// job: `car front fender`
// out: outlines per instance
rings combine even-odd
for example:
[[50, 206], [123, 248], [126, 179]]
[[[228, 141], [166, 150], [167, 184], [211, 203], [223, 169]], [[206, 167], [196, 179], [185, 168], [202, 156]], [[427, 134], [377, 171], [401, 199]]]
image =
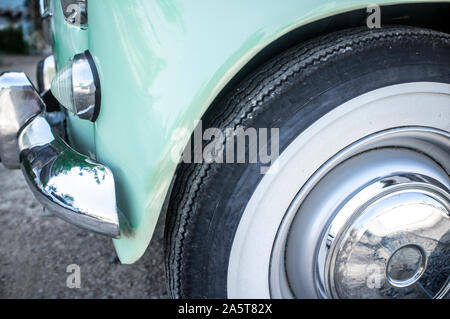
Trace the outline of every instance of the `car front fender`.
[[[109, 166], [115, 175], [118, 207], [128, 221], [131, 231], [122, 234], [122, 238], [113, 241], [122, 263], [133, 263], [144, 253], [150, 241], [178, 163], [172, 159], [175, 145], [186, 145], [190, 134], [176, 137], [182, 128], [192, 133], [195, 121], [199, 119], [230, 80], [259, 52], [279, 38], [291, 31], [315, 21], [344, 12], [363, 8], [372, 2], [365, 0], [328, 1], [324, 0], [285, 0], [281, 2], [256, 0], [238, 1], [215, 1], [141, 0], [95, 1], [88, 2], [89, 29], [87, 35], [87, 44], [98, 69], [102, 90], [101, 112], [94, 126], [96, 159]], [[390, 4], [421, 1], [384, 1], [377, 4]]]

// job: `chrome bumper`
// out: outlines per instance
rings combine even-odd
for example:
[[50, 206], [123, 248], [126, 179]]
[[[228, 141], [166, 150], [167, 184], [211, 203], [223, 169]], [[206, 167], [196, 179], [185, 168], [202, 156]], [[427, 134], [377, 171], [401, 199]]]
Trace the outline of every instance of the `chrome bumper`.
[[43, 115], [45, 108], [44, 103], [25, 74], [21, 72], [5, 72], [0, 77], [0, 159], [7, 168], [21, 168], [27, 182], [39, 202], [47, 209], [59, 217], [73, 224], [88, 230], [115, 238], [120, 237], [119, 222], [116, 203], [114, 177], [109, 168], [92, 160], [69, 147], [60, 137], [54, 135], [49, 124]]

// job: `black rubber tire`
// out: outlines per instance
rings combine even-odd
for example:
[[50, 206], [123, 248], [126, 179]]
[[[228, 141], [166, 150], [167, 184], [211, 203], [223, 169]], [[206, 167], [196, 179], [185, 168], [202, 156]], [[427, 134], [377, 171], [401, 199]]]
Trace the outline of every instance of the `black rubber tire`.
[[[243, 81], [209, 111], [203, 120], [203, 129], [210, 127], [224, 128], [229, 127], [279, 127], [280, 152], [312, 123], [340, 104], [362, 94], [385, 86], [409, 82], [424, 81], [450, 83], [450, 35], [424, 29], [408, 27], [387, 27], [369, 30], [364, 28], [347, 30], [324, 36], [292, 48], [271, 60]], [[168, 207], [165, 235], [165, 257], [168, 288], [172, 298], [227, 298], [227, 267], [234, 236], [244, 209], [261, 179], [260, 164], [204, 164], [180, 164]]]

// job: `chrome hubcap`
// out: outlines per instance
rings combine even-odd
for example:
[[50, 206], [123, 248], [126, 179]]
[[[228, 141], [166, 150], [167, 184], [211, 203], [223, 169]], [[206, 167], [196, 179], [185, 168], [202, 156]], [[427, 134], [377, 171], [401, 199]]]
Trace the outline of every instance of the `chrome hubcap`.
[[397, 175], [381, 179], [358, 192], [341, 207], [333, 219], [327, 234], [325, 248], [326, 259], [324, 284], [328, 296], [343, 298], [376, 298], [405, 296], [419, 298], [434, 297], [438, 295], [446, 283], [446, 278], [440, 274], [446, 271], [439, 266], [442, 261], [450, 260], [449, 239], [450, 220], [449, 197], [446, 187], [435, 180], [419, 175]]
[[[339, 249], [331, 250], [332, 245], [346, 244], [344, 236], [357, 225], [361, 225], [361, 232], [375, 232], [376, 225], [362, 218], [370, 209], [362, 206], [359, 214], [351, 214], [340, 223], [336, 216], [344, 204], [374, 183], [396, 176], [420, 176], [426, 178], [415, 194], [428, 199], [428, 204], [420, 204], [426, 211], [434, 200], [440, 206], [447, 207], [448, 199], [443, 200], [447, 195], [450, 184], [450, 128], [448, 120], [450, 113], [450, 84], [430, 82], [414, 82], [393, 85], [374, 90], [343, 103], [313, 123], [290, 143], [258, 185], [247, 204], [238, 225], [231, 249], [227, 277], [227, 294], [229, 298], [334, 298], [333, 292], [341, 281], [335, 278], [337, 264], [330, 263], [331, 255], [342, 259], [343, 255]], [[384, 298], [409, 298], [414, 296], [413, 291], [422, 284], [426, 296], [438, 298], [444, 296], [448, 287], [449, 266], [448, 249], [448, 228], [440, 228], [445, 235], [439, 239], [440, 246], [431, 253], [419, 242], [407, 237], [384, 254], [385, 268], [381, 269], [383, 284], [378, 289], [377, 269], [366, 269], [367, 273], [352, 275], [361, 280], [365, 276], [366, 286], [372, 282], [375, 290], [385, 290], [381, 292], [369, 290], [372, 296]], [[342, 237], [334, 237], [327, 248], [328, 231], [331, 224], [338, 225]], [[375, 205], [371, 200], [378, 192], [372, 192], [360, 202]], [[438, 236], [431, 233], [435, 227], [430, 223], [426, 224], [430, 241]], [[413, 230], [404, 223], [401, 228], [403, 233], [414, 234]], [[360, 264], [368, 266], [374, 258], [370, 253], [366, 261], [362, 260]], [[384, 192], [382, 197], [389, 205], [390, 192]], [[429, 280], [429, 275], [438, 273], [441, 279]], [[393, 206], [385, 216], [396, 216]], [[438, 289], [433, 286], [444, 286], [443, 290], [433, 295]], [[351, 274], [345, 273], [343, 279], [352, 279]], [[434, 181], [438, 182], [439, 192], [433, 187]], [[365, 293], [352, 295], [365, 299]], [[340, 176], [336, 173], [341, 166], [343, 171]], [[354, 162], [345, 169], [345, 162]], [[392, 232], [385, 239], [393, 239]], [[329, 183], [321, 183], [326, 177]], [[354, 224], [357, 219], [361, 224]]]
[[[279, 230], [272, 254], [273, 263], [270, 280], [273, 297], [328, 298], [442, 298], [448, 293], [450, 272], [450, 189], [449, 171], [450, 135], [446, 132], [425, 128], [398, 128], [367, 137], [344, 150], [333, 158], [312, 177], [300, 192], [292, 204]], [[304, 272], [308, 267], [313, 269], [313, 273]]]

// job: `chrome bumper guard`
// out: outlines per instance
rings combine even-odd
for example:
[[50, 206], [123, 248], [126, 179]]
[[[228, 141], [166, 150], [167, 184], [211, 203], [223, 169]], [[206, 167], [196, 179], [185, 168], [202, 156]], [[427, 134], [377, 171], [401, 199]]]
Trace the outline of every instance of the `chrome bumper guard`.
[[21, 168], [27, 182], [36, 198], [44, 207], [57, 216], [79, 227], [117, 239], [120, 235], [119, 222], [116, 204], [115, 187], [113, 174], [108, 167], [94, 161], [70, 148], [60, 137], [53, 134], [50, 126], [44, 116], [45, 104], [25, 74], [21, 72], [5, 72], [0, 77], [0, 159], [7, 168]]

